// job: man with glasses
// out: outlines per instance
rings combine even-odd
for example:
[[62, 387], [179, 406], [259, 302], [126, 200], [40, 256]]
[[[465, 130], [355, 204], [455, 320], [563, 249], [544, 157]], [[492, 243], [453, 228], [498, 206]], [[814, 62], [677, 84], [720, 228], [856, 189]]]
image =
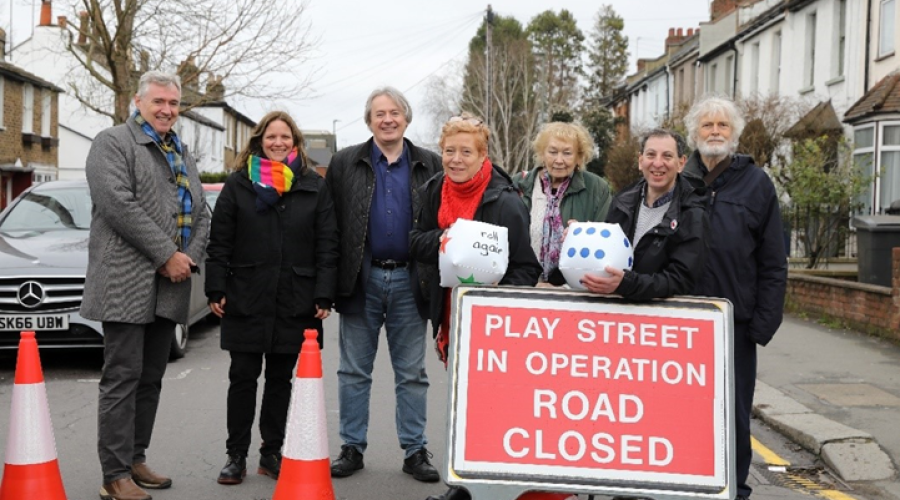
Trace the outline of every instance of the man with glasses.
[[372, 376], [380, 331], [384, 326], [395, 377], [396, 425], [400, 446], [405, 452], [402, 470], [420, 481], [432, 482], [440, 480], [438, 472], [431, 464], [425, 434], [428, 380], [425, 367], [427, 305], [424, 293], [429, 277], [421, 276], [409, 256], [409, 234], [421, 205], [419, 187], [441, 169], [441, 159], [437, 154], [417, 147], [403, 136], [413, 114], [402, 92], [390, 87], [373, 90], [366, 103], [364, 119], [374, 136], [364, 143], [348, 147], [334, 155], [327, 171], [326, 182], [331, 190], [341, 235], [336, 308], [340, 315], [339, 347], [340, 351], [339, 388], [341, 453], [331, 464], [332, 477], [350, 476], [364, 467], [363, 455], [366, 451]]

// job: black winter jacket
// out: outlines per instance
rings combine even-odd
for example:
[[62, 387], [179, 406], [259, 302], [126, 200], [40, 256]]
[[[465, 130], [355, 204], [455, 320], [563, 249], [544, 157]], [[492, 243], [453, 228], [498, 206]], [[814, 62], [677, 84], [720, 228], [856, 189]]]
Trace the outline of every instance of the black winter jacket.
[[206, 267], [205, 292], [211, 302], [226, 298], [225, 314], [221, 322], [221, 345], [223, 349], [244, 352], [298, 353], [304, 339], [303, 332], [305, 328], [316, 328], [322, 344], [322, 322], [314, 317], [318, 300], [321, 305], [328, 305], [334, 299], [337, 275], [338, 235], [332, 200], [323, 180], [315, 171], [309, 169], [301, 176], [297, 176], [290, 190], [283, 195], [275, 206], [264, 212], [256, 211], [256, 194], [245, 169], [241, 169], [227, 178], [213, 215]]
[[[517, 190], [508, 174], [495, 165], [492, 176], [472, 220], [508, 227], [509, 259], [507, 271], [500, 281], [500, 285], [535, 286], [542, 272], [542, 267], [535, 256], [529, 241], [529, 214]], [[440, 237], [443, 231], [438, 224], [438, 213], [440, 208], [442, 186], [445, 181], [443, 171], [429, 180], [420, 190], [424, 201], [422, 210], [410, 235], [410, 256], [420, 263], [420, 267], [430, 269], [435, 278], [429, 281], [429, 317], [436, 337], [443, 315], [444, 300], [438, 272]]]
[[[708, 217], [704, 208], [704, 199], [680, 174], [676, 180], [673, 199], [661, 223], [647, 232], [634, 250], [634, 265], [632, 271], [626, 271], [616, 293], [633, 300], [647, 300], [691, 293], [704, 270], [707, 251]], [[642, 180], [617, 194], [612, 203], [606, 222], [619, 224], [628, 237], [633, 242], [638, 212], [647, 185], [646, 181]]]
[[[367, 278], [370, 263], [365, 258], [370, 209], [374, 193], [375, 175], [371, 159], [373, 138], [365, 142], [342, 149], [332, 157], [326, 175], [326, 183], [333, 197], [338, 226], [341, 234], [337, 292], [338, 297], [349, 297], [362, 288], [357, 285]], [[441, 171], [441, 158], [435, 153], [416, 146], [404, 138], [410, 161], [410, 181], [413, 218], [421, 210], [420, 187], [437, 172]], [[411, 281], [415, 284], [414, 291], [421, 314], [425, 298], [423, 281], [428, 281], [430, 276], [420, 276], [415, 266], [411, 266]]]
[[[758, 344], [766, 346], [782, 323], [787, 274], [787, 262], [778, 197], [774, 185], [766, 173], [755, 165], [751, 156], [735, 155], [729, 167], [710, 185], [707, 209], [710, 226], [709, 252], [705, 271], [695, 290], [698, 295], [728, 298], [734, 306], [734, 322], [748, 324], [749, 335]], [[708, 173], [698, 153], [694, 151], [684, 170], [685, 174], [701, 179]]]

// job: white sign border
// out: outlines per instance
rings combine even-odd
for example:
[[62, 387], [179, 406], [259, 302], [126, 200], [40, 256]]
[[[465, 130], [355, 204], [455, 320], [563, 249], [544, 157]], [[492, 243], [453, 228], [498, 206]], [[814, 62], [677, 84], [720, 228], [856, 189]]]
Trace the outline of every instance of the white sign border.
[[[448, 483], [460, 485], [495, 477], [517, 484], [554, 485], [573, 483], [570, 489], [594, 492], [621, 491], [620, 485], [628, 486], [630, 482], [646, 491], [658, 491], [677, 496], [681, 494], [692, 497], [727, 498], [733, 485], [734, 469], [728, 467], [728, 457], [733, 461], [733, 452], [729, 453], [729, 441], [733, 444], [733, 431], [727, 423], [732, 419], [733, 381], [728, 368], [731, 364], [731, 334], [733, 328], [730, 303], [722, 299], [684, 297], [647, 303], [624, 302], [616, 297], [602, 297], [572, 290], [504, 287], [457, 287], [454, 292], [451, 322], [450, 394], [447, 475]], [[547, 309], [547, 295], [559, 297], [553, 306], [560, 311], [583, 311], [663, 317], [698, 319], [712, 321], [716, 332], [726, 333], [714, 336], [714, 356], [713, 379], [715, 404], [714, 427], [718, 437], [715, 441], [714, 473], [710, 475], [655, 473], [609, 469], [599, 470], [591, 468], [528, 465], [469, 461], [465, 460], [466, 399], [461, 390], [466, 387], [469, 368], [471, 326], [460, 321], [463, 312], [470, 319], [472, 306]], [[648, 305], [654, 308], [653, 313], [648, 312]]]

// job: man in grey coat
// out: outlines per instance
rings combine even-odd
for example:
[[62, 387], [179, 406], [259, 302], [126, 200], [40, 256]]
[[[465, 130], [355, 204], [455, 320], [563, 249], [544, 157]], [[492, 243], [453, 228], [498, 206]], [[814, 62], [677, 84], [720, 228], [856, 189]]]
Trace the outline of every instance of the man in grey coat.
[[104, 481], [99, 494], [103, 500], [150, 500], [144, 488], [159, 489], [171, 487], [172, 481], [147, 467], [145, 452], [149, 445], [175, 325], [187, 322], [192, 274], [204, 255], [210, 229], [199, 177], [194, 161], [172, 129], [179, 112], [181, 85], [178, 76], [152, 71], [142, 75], [134, 101], [137, 111], [123, 124], [105, 130], [96, 136], [86, 162], [86, 174], [93, 203], [87, 275], [81, 315], [104, 323], [105, 362], [99, 386], [98, 449]]

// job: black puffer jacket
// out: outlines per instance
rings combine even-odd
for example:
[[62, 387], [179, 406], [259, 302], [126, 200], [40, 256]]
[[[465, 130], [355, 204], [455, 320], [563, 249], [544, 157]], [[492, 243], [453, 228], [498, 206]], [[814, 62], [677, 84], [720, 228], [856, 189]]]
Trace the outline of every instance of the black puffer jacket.
[[[362, 271], [368, 230], [370, 209], [374, 192], [375, 174], [371, 161], [372, 139], [367, 142], [344, 148], [332, 157], [326, 176], [326, 182], [331, 192], [341, 236], [337, 292], [339, 297], [348, 297], [354, 293]], [[437, 172], [441, 170], [441, 159], [437, 154], [418, 147], [408, 140], [404, 139], [405, 145], [409, 153], [411, 177], [410, 181], [413, 218], [421, 210], [420, 187]], [[422, 282], [431, 279], [427, 276], [420, 276], [412, 282], [422, 289]], [[424, 299], [420, 290], [416, 295], [419, 301]], [[411, 271], [417, 274], [414, 266]]]
[[[662, 221], [643, 236], [634, 251], [634, 265], [632, 271], [626, 271], [616, 293], [633, 300], [647, 300], [691, 293], [704, 269], [707, 250], [708, 217], [704, 209], [704, 198], [679, 174], [675, 186], [674, 197]], [[629, 239], [633, 241], [639, 207], [647, 185], [646, 181], [642, 180], [618, 193], [613, 200], [606, 222], [617, 223], [622, 227]]]
[[260, 213], [256, 209], [257, 196], [246, 170], [241, 169], [227, 178], [213, 215], [206, 267], [205, 292], [211, 302], [226, 298], [225, 313], [221, 325], [221, 345], [223, 349], [244, 352], [299, 353], [305, 328], [318, 329], [321, 344], [322, 322], [314, 317], [316, 305], [327, 306], [334, 300], [337, 275], [338, 237], [332, 201], [323, 179], [315, 172], [309, 169], [296, 178], [290, 190], [283, 194], [274, 207]]
[[[705, 271], [695, 290], [698, 295], [728, 298], [734, 306], [734, 322], [749, 324], [749, 334], [756, 343], [766, 346], [782, 323], [787, 274], [787, 263], [778, 197], [772, 181], [761, 168], [756, 167], [751, 156], [735, 155], [729, 167], [710, 185], [707, 210], [710, 224], [709, 252]], [[708, 173], [696, 151], [688, 161], [683, 173], [700, 179]]]
[[[543, 269], [535, 256], [529, 241], [529, 214], [517, 190], [508, 174], [494, 165], [492, 176], [473, 219], [508, 228], [509, 258], [507, 272], [500, 281], [499, 285], [535, 286]], [[421, 189], [421, 194], [424, 199], [422, 210], [410, 235], [410, 256], [421, 264], [419, 268], [431, 270], [435, 277], [429, 283], [429, 316], [436, 336], [443, 316], [444, 301], [438, 271], [440, 236], [443, 231], [438, 225], [438, 213], [440, 208], [442, 186], [445, 181], [443, 171], [428, 181]]]

